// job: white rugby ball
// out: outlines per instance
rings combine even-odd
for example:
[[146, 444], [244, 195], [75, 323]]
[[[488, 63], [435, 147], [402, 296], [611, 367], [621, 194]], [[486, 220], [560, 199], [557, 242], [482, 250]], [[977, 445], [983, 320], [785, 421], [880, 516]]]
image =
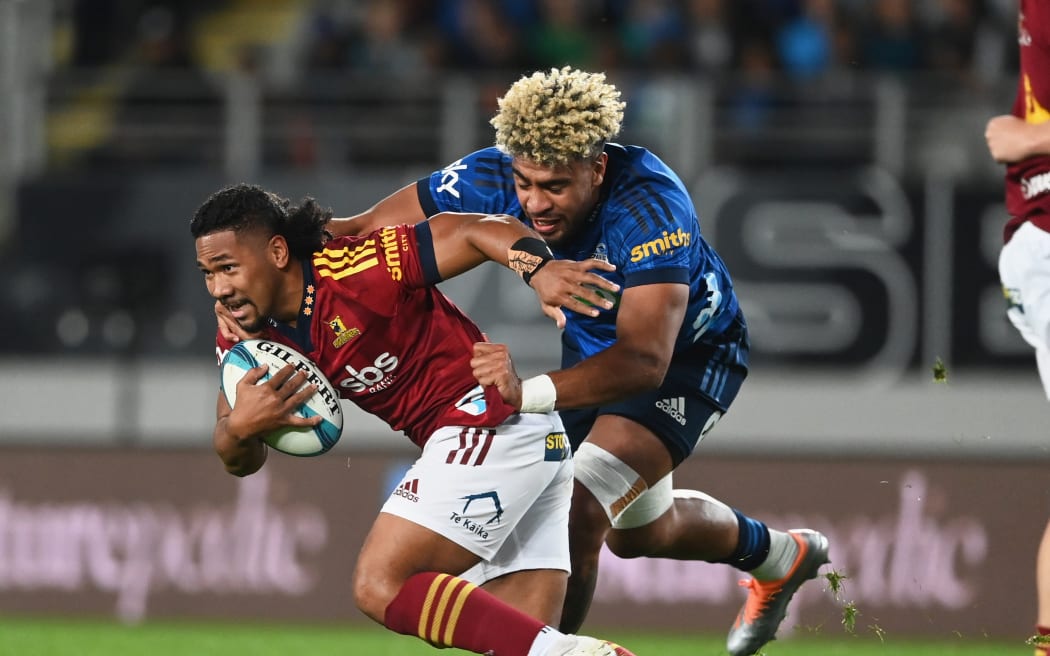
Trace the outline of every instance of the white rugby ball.
[[291, 364], [307, 374], [307, 382], [317, 385], [317, 391], [297, 410], [297, 414], [304, 417], [322, 416], [322, 422], [315, 427], [284, 427], [264, 436], [264, 441], [271, 447], [287, 454], [298, 456], [312, 456], [324, 453], [337, 443], [341, 436], [343, 427], [343, 417], [338, 393], [332, 384], [315, 364], [295, 349], [270, 340], [252, 339], [239, 342], [226, 353], [221, 364], [221, 388], [231, 408], [235, 406], [238, 383], [248, 370], [264, 364], [270, 366], [258, 384], [267, 380], [287, 364]]

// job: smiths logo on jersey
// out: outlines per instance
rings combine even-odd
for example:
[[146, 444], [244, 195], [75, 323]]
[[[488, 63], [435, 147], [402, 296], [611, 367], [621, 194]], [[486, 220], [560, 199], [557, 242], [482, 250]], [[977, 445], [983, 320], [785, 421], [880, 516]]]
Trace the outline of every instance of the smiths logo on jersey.
[[688, 247], [691, 242], [691, 234], [678, 227], [677, 232], [669, 233], [665, 230], [661, 237], [632, 247], [630, 261], [635, 263], [652, 256], [673, 252], [674, 249]]
[[401, 253], [408, 250], [408, 240], [406, 235], [402, 234], [399, 236], [396, 228], [390, 227], [386, 227], [381, 230], [379, 236], [387, 266], [387, 270], [392, 280], [399, 281], [403, 278], [402, 263]]
[[363, 242], [355, 245], [341, 248], [325, 248], [315, 254], [313, 262], [320, 276], [338, 280], [371, 268], [379, 264], [377, 244], [375, 239], [368, 239]]

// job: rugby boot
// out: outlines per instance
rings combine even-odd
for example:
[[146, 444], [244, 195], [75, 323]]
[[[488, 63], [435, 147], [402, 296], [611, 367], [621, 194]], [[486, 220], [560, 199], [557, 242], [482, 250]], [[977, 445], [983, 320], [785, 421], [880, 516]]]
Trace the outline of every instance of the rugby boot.
[[798, 544], [798, 553], [791, 568], [785, 577], [775, 581], [741, 580], [741, 585], [749, 588], [748, 596], [728, 635], [727, 650], [731, 656], [750, 656], [774, 639], [779, 626], [786, 614], [788, 604], [795, 593], [804, 582], [817, 576], [820, 567], [829, 562], [828, 555], [829, 546], [827, 538], [820, 533], [809, 529], [794, 529], [787, 532]]

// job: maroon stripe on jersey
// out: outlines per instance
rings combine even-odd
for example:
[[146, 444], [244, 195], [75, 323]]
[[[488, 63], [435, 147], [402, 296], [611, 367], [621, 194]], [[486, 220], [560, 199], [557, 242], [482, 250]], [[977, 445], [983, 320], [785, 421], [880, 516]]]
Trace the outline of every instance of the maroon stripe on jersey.
[[476, 466], [482, 465], [491, 447], [495, 432], [492, 428], [486, 431], [486, 432], [482, 448], [474, 464]]

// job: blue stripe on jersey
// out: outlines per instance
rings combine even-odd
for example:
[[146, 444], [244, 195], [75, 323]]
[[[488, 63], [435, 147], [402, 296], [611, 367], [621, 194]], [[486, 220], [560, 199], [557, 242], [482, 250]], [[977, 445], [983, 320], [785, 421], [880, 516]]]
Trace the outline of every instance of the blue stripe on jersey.
[[647, 182], [641, 186], [646, 193], [645, 199], [654, 199], [657, 205], [659, 205], [661, 212], [657, 213], [652, 209], [648, 202], [646, 204], [656, 219], [664, 218], [657, 222], [657, 229], [661, 223], [663, 224], [674, 224], [674, 218], [673, 213], [659, 192], [653, 188], [651, 184]]
[[630, 273], [625, 276], [624, 288], [649, 284], [666, 283], [679, 283], [688, 285], [690, 282], [689, 270], [684, 267], [678, 267], [674, 268], [648, 269]]
[[426, 222], [422, 222], [413, 226], [415, 230], [419, 255], [424, 281], [428, 284], [435, 284], [442, 281], [437, 265], [434, 250], [433, 239], [430, 224]]
[[649, 221], [654, 229], [658, 229], [663, 225], [674, 225], [674, 217], [670, 208], [662, 198], [660, 193], [652, 187], [651, 183], [644, 183], [632, 189], [628, 196], [624, 205], [641, 228], [645, 228], [645, 220]]
[[629, 214], [635, 221], [640, 229], [645, 229], [646, 225], [645, 217], [639, 205], [643, 202], [640, 190], [634, 189], [622, 203], [623, 207], [628, 210]]
[[707, 364], [704, 377], [701, 383], [701, 391], [710, 397], [715, 398], [719, 397], [724, 387], [728, 371], [722, 362], [714, 360]]
[[483, 186], [500, 187], [504, 186], [505, 178], [502, 169], [502, 160], [497, 157], [487, 157], [483, 156], [477, 158], [473, 171], [478, 177], [472, 182]]
[[701, 392], [713, 400], [720, 402], [725, 391], [733, 366], [748, 367], [748, 359], [742, 356], [740, 349], [740, 340], [744, 338], [740, 334], [735, 334], [733, 339], [714, 346], [713, 351], [705, 366], [705, 371], [699, 386]]

